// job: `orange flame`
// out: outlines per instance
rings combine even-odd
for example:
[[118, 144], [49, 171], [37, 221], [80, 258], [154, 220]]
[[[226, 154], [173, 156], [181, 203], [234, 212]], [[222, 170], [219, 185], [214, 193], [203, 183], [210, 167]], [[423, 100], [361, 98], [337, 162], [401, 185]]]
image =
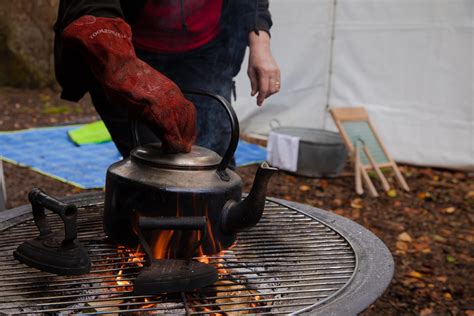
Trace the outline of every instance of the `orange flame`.
[[130, 282], [125, 280], [121, 280], [123, 279], [122, 274], [123, 274], [123, 270], [119, 270], [118, 274], [116, 278], [116, 283], [121, 286], [129, 286], [130, 284]]
[[[133, 252], [130, 250], [126, 250], [118, 249], [118, 253], [122, 256], [127, 256], [127, 260], [126, 263], [121, 266], [122, 269], [126, 267], [128, 263], [133, 263], [138, 267], [143, 267], [143, 264], [139, 261], [142, 261], [144, 257], [143, 253], [139, 252], [140, 247], [139, 246], [135, 252]], [[126, 288], [132, 286], [131, 282], [124, 280], [123, 274], [123, 270], [119, 270], [115, 279], [116, 284], [120, 286], [118, 290], [129, 290]]]
[[154, 244], [153, 257], [156, 259], [164, 259], [169, 258], [170, 242], [174, 233], [174, 231], [170, 230], [165, 230], [167, 231], [163, 231], [157, 232], [157, 235], [156, 240]]

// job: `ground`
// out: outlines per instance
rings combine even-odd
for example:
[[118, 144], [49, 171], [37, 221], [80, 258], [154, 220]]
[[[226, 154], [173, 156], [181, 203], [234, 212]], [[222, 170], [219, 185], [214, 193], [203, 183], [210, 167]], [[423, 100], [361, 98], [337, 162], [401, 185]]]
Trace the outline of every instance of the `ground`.
[[[395, 274], [391, 284], [383, 296], [362, 315], [474, 315], [474, 246], [474, 233], [473, 229], [474, 215], [474, 174], [470, 173], [409, 166], [400, 167], [411, 189], [409, 193], [398, 189], [378, 198], [360, 197], [354, 193], [353, 173], [348, 165], [340, 177], [332, 179], [313, 179], [295, 176], [281, 172], [271, 180], [268, 195], [289, 200], [305, 203], [328, 210], [349, 218], [366, 227], [383, 240], [390, 250], [395, 260]], [[94, 121], [98, 118], [87, 97], [78, 104], [65, 102], [59, 99], [56, 92], [51, 90], [19, 90], [8, 88], [0, 88], [0, 131], [15, 130], [34, 127]], [[39, 187], [52, 195], [61, 196], [73, 194], [83, 191], [22, 167], [4, 163], [4, 169], [8, 198], [7, 207], [11, 208], [27, 203], [27, 192], [34, 187]], [[249, 190], [256, 167], [250, 166], [238, 169], [245, 183], [245, 191]], [[391, 184], [395, 187], [394, 178], [390, 177]]]

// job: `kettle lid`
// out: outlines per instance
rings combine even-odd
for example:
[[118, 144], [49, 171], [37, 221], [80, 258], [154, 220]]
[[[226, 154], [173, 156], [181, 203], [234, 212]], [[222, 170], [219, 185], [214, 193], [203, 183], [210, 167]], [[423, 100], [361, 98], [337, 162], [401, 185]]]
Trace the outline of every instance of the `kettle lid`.
[[222, 159], [218, 154], [211, 150], [200, 146], [193, 146], [191, 152], [187, 153], [166, 153], [162, 148], [160, 143], [151, 143], [153, 144], [142, 145], [133, 150], [130, 155], [132, 160], [138, 163], [143, 163], [155, 167], [174, 169], [199, 170], [202, 169], [212, 169], [219, 165]]

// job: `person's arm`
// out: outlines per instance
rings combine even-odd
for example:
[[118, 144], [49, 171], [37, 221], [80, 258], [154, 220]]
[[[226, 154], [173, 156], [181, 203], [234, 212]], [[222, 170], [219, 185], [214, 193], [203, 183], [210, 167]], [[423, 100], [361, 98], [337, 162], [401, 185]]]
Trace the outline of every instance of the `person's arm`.
[[257, 103], [260, 107], [267, 98], [280, 90], [280, 70], [275, 60], [272, 55], [270, 45], [270, 29], [272, 25], [271, 15], [269, 11], [269, 4], [268, 0], [237, 0], [243, 13], [245, 24], [245, 30], [248, 34], [249, 54], [249, 63], [247, 72], [251, 83], [251, 96], [257, 95]]
[[57, 21], [54, 28], [58, 31], [62, 31], [66, 27], [72, 22], [85, 15], [89, 15], [97, 17], [118, 18], [124, 18], [124, 13], [123, 13], [120, 0], [61, 0], [60, 2]]
[[62, 34], [64, 29], [72, 22], [85, 15], [89, 15], [98, 17], [119, 18], [123, 18], [123, 13], [120, 0], [61, 0], [58, 7], [57, 19], [54, 28], [55, 33], [54, 48], [55, 76], [62, 89], [61, 98], [69, 101], [76, 102], [82, 98], [87, 91], [91, 75], [89, 70], [83, 59], [77, 51], [64, 49]]
[[262, 31], [258, 34], [252, 31], [249, 35], [249, 57], [248, 74], [251, 84], [251, 95], [253, 96], [257, 95], [257, 103], [260, 107], [265, 99], [276, 93], [280, 90], [280, 70], [275, 60], [272, 55], [270, 47], [270, 35], [266, 32]]
[[[115, 6], [119, 1], [96, 1], [77, 0], [69, 7], [59, 7], [63, 14], [59, 16], [58, 26], [56, 37], [60, 44], [56, 46], [55, 54], [61, 69], [62, 77], [57, 79], [63, 87], [63, 92], [68, 91], [68, 96], [75, 98], [81, 98], [87, 86], [87, 76], [93, 76], [100, 84], [111, 104], [128, 108], [131, 112], [158, 127], [163, 144], [166, 149], [179, 152], [189, 152], [196, 138], [196, 110], [193, 104], [185, 99], [178, 87], [169, 79], [138, 58], [135, 53], [132, 41], [131, 27], [121, 18], [113, 15], [119, 12]], [[86, 12], [98, 14], [98, 16], [89, 14], [81, 15]], [[105, 7], [99, 7], [97, 3], [103, 3]], [[63, 0], [62, 5], [67, 4], [68, 0]], [[77, 6], [78, 3], [87, 4], [82, 6]], [[76, 88], [80, 82], [83, 87]]]

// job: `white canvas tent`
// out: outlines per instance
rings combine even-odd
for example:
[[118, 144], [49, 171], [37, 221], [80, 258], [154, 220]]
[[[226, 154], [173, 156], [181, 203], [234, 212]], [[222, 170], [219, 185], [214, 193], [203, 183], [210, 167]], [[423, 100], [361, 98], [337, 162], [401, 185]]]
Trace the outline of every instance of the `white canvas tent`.
[[272, 49], [282, 71], [282, 89], [280, 93], [270, 98], [262, 108], [258, 108], [251, 97], [245, 62], [237, 80], [238, 99], [235, 107], [241, 121], [242, 133], [268, 135], [270, 120], [277, 118], [283, 125], [304, 127], [336, 129], [325, 109], [327, 104], [334, 106], [364, 106], [387, 147], [396, 161], [418, 165], [474, 170], [474, 0], [337, 0], [337, 6], [334, 0], [270, 0], [270, 6], [274, 21], [272, 32]]

